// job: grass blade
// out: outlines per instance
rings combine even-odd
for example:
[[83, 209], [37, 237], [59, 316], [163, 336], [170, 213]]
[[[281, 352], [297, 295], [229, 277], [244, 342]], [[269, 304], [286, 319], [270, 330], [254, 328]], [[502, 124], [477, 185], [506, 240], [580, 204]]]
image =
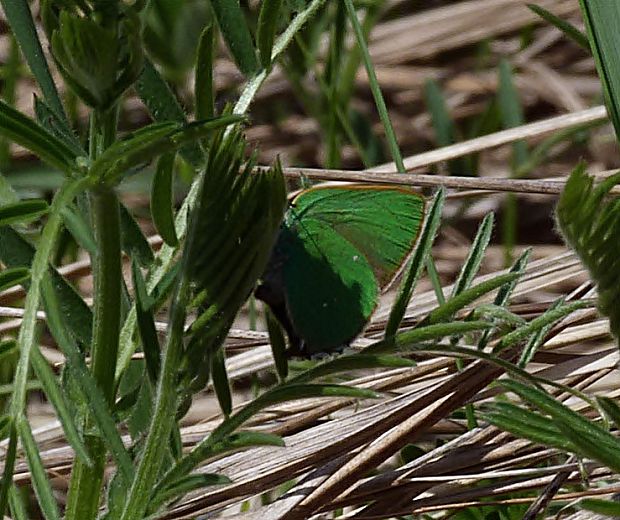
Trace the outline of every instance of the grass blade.
[[48, 206], [45, 200], [37, 199], [33, 199], [19, 202], [0, 207], [0, 226], [2, 226], [19, 223], [25, 223], [34, 220], [48, 212]]
[[3, 9], [12, 31], [20, 46], [23, 54], [30, 68], [40, 87], [47, 102], [66, 125], [66, 118], [61, 100], [53, 80], [41, 45], [27, 0], [1, 0]]
[[240, 71], [246, 76], [251, 76], [260, 68], [257, 59], [251, 35], [243, 13], [238, 0], [209, 0], [223, 37], [232, 56]]
[[398, 295], [392, 307], [384, 335], [386, 338], [395, 335], [402, 321], [415, 286], [425, 264], [441, 222], [442, 209], [445, 198], [445, 191], [440, 188], [435, 195], [429, 209], [414, 252], [409, 262], [406, 274], [403, 281], [400, 286]]
[[570, 23], [560, 18], [544, 8], [534, 4], [527, 4], [527, 7], [546, 21], [553, 25], [585, 50], [590, 51], [590, 45], [586, 34]]
[[44, 516], [48, 520], [60, 520], [61, 518], [51, 486], [43, 465], [36, 442], [33, 436], [28, 421], [23, 415], [17, 418], [17, 429], [26, 457], [31, 474], [33, 486], [38, 500], [38, 504]]
[[618, 35], [620, 31], [620, 5], [615, 2], [595, 2], [580, 0], [581, 9], [585, 23], [592, 53], [594, 57], [598, 74], [605, 94], [606, 106], [616, 134], [616, 138], [620, 140], [620, 55], [618, 51]]
[[195, 92], [195, 116], [197, 120], [213, 118], [215, 114], [214, 101], [215, 97], [213, 81], [215, 29], [212, 25], [208, 25], [201, 34], [197, 50], [195, 73], [194, 94]]
[[151, 203], [150, 203], [152, 219], [155, 226], [165, 243], [172, 247], [177, 247], [178, 241], [174, 224], [174, 217], [173, 196], [174, 192], [173, 179], [173, 173], [175, 158], [175, 154], [171, 153], [162, 155], [158, 161], [156, 171], [152, 182], [151, 197]]

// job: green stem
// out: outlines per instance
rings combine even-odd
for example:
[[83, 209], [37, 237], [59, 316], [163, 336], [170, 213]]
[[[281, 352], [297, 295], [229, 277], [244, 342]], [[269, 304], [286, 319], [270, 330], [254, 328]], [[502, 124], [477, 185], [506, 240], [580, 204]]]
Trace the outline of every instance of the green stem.
[[[110, 406], [114, 402], [115, 389], [114, 378], [119, 345], [121, 297], [121, 282], [122, 278], [120, 216], [119, 203], [115, 190], [97, 185], [90, 193], [92, 218], [95, 238], [97, 245], [97, 256], [93, 259], [94, 276], [93, 342], [91, 347], [92, 371], [95, 380]], [[78, 458], [73, 466], [66, 510], [66, 520], [95, 520], [99, 509], [107, 454], [104, 442], [99, 436], [88, 434], [94, 428], [94, 419], [87, 409], [84, 418], [84, 442], [93, 462], [92, 466], [88, 466]], [[90, 150], [91, 158], [96, 158], [114, 139], [117, 112], [114, 108], [105, 114], [94, 112], [91, 117]]]
[[[91, 206], [98, 252], [95, 264], [95, 287], [93, 343], [91, 349], [92, 365], [91, 370], [108, 403], [112, 404], [114, 397], [114, 377], [118, 350], [120, 326], [121, 277], [120, 224], [119, 204], [115, 192], [108, 188], [101, 188], [91, 193]], [[85, 434], [85, 443], [94, 464], [89, 467], [82, 461], [76, 460], [72, 474], [66, 515], [66, 519], [85, 520], [95, 519], [99, 508], [106, 458], [105, 445], [99, 436]], [[84, 423], [86, 433], [93, 427], [93, 418], [87, 412]]]
[[177, 377], [183, 346], [183, 334], [186, 315], [186, 306], [190, 296], [190, 285], [186, 277], [182, 277], [173, 303], [166, 347], [158, 381], [155, 406], [142, 456], [120, 520], [141, 520], [144, 516], [150, 498], [161, 469], [161, 464], [164, 459], [162, 455], [165, 451], [169, 439], [176, 410], [176, 387]]
[[362, 56], [369, 80], [370, 89], [371, 89], [379, 115], [385, 130], [386, 136], [393, 160], [399, 173], [405, 173], [406, 171], [395, 134], [383, 96], [380, 89], [378, 81], [365, 40], [363, 29], [360, 24], [352, 0], [345, 0], [345, 6], [356, 37], [357, 42]]

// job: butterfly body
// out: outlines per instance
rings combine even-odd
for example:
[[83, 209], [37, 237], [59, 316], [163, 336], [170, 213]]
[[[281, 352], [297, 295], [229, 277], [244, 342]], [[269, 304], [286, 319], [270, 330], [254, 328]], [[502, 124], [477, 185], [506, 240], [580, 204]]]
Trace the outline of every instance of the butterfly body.
[[386, 288], [399, 271], [415, 244], [423, 215], [424, 199], [416, 192], [403, 188], [387, 186], [370, 187], [355, 184], [332, 186], [318, 186], [302, 192], [295, 197], [285, 217], [268, 266], [256, 291], [256, 296], [268, 304], [288, 334], [292, 354], [305, 356], [336, 350], [346, 345], [361, 332], [376, 307], [380, 291]]

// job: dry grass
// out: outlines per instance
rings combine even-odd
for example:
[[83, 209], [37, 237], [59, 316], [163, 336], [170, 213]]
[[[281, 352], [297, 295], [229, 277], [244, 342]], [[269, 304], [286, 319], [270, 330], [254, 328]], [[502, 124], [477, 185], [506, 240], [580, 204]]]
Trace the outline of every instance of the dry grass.
[[[277, 99], [292, 99], [291, 88], [281, 73], [275, 73], [256, 100], [254, 122], [246, 134], [258, 146], [265, 162], [280, 154], [286, 164], [307, 164], [314, 168], [287, 168], [287, 175], [320, 179], [409, 184], [422, 187], [444, 186], [450, 190], [445, 225], [433, 253], [447, 292], [461, 265], [475, 224], [490, 210], [501, 214], [502, 191], [518, 192], [520, 205], [519, 250], [533, 243], [533, 258], [515, 291], [511, 310], [529, 319], [542, 313], [558, 296], [575, 299], [595, 297], [581, 264], [554, 233], [551, 211], [565, 178], [581, 156], [586, 159], [592, 172], [601, 173], [618, 166], [617, 154], [610, 128], [594, 130], [581, 148], [561, 146], [527, 179], [509, 179], [510, 143], [523, 138], [533, 144], [555, 131], [605, 118], [592, 59], [553, 28], [537, 23], [531, 34], [532, 42], [519, 52], [519, 32], [536, 20], [521, 0], [469, 0], [405, 15], [376, 26], [371, 39], [372, 54], [410, 175], [396, 175], [391, 164], [365, 171], [321, 170], [320, 134], [316, 123], [295, 112], [275, 123], [263, 112]], [[437, 353], [413, 356], [420, 361], [415, 368], [373, 371], [350, 382], [383, 393], [378, 401], [355, 403], [342, 399], [306, 400], [271, 408], [252, 420], [248, 427], [285, 436], [286, 448], [263, 447], [229, 455], [200, 469], [228, 475], [235, 483], [196, 494], [173, 506], [163, 519], [195, 518], [206, 512], [237, 519], [318, 519], [337, 508], [344, 508], [341, 518], [378, 519], [467, 508], [481, 503], [531, 506], [530, 519], [548, 502], [566, 504], [580, 497], [607, 495], [620, 491], [616, 476], [594, 463], [568, 460], [557, 452], [513, 437], [487, 425], [469, 431], [465, 420], [451, 415], [468, 403], [479, 404], [496, 395], [491, 383], [502, 376], [502, 369], [477, 360], [466, 362], [462, 371], [456, 369], [455, 360]], [[593, 308], [575, 312], [551, 330], [527, 371], [592, 395], [620, 396], [617, 347], [609, 335], [607, 324]], [[446, 92], [452, 114], [460, 123], [481, 113], [497, 88], [495, 64], [501, 54], [510, 54], [529, 124], [434, 150], [430, 121], [421, 100], [421, 86], [426, 77], [436, 77]], [[249, 396], [248, 380], [269, 372], [272, 364], [266, 333], [248, 330], [243, 316], [229, 338], [228, 374], [235, 383], [237, 407]], [[31, 415], [40, 414], [36, 434], [45, 464], [61, 497], [72, 465], [72, 453], [45, 404], [32, 399]], [[191, 448], [221, 421], [213, 396], [207, 392], [195, 401], [182, 430], [185, 448]], [[474, 152], [481, 153], [479, 177], [469, 178], [430, 174], [431, 167], [443, 174], [446, 160]], [[437, 304], [428, 281], [423, 279], [411, 302], [404, 324], [411, 327]], [[0, 294], [1, 334], [19, 326], [20, 310], [12, 306], [22, 294], [15, 290]], [[579, 25], [577, 0], [544, 0], [537, 3]], [[497, 245], [489, 247], [478, 282], [502, 271], [503, 252]], [[386, 320], [389, 296], [353, 349], [377, 337]], [[367, 114], [374, 114], [365, 74], [358, 75], [356, 106]], [[240, 81], [224, 56], [218, 63], [218, 87], [227, 90]], [[404, 465], [397, 463], [398, 451], [411, 442], [423, 447], [427, 453]], [[63, 272], [88, 287], [88, 261], [65, 266]], [[477, 66], [474, 44], [488, 38], [492, 54], [487, 65]], [[265, 505], [256, 497], [292, 480], [291, 488]], [[582, 402], [558, 392], [559, 399], [585, 414], [593, 414]], [[30, 480], [26, 464], [22, 460], [15, 471], [19, 484]], [[63, 360], [51, 343], [45, 353], [56, 366]], [[352, 149], [345, 149], [346, 167], [360, 167]], [[135, 101], [126, 103], [134, 118], [144, 117]], [[390, 6], [406, 11], [409, 3], [392, 0]], [[242, 502], [247, 500], [251, 511], [239, 512]], [[136, 206], [147, 202], [134, 196]]]

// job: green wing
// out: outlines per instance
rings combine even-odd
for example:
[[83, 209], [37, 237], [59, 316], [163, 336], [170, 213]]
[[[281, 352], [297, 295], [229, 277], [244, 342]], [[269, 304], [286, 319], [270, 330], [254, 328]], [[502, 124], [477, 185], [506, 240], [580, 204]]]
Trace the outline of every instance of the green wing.
[[356, 184], [352, 185], [317, 187], [301, 192], [293, 201], [293, 209], [289, 211], [287, 222], [291, 227], [298, 228], [308, 220], [316, 220], [345, 239], [366, 258], [379, 283], [379, 288], [384, 288], [393, 279], [412, 250], [416, 242], [423, 217], [425, 204], [424, 199], [420, 194], [406, 188], [381, 186], [377, 187]]
[[372, 270], [367, 261], [353, 245], [320, 220], [306, 219], [292, 230], [285, 223], [278, 241], [278, 246], [286, 256], [283, 269], [286, 305], [294, 329], [305, 342], [305, 351], [309, 354], [328, 351], [346, 344], [360, 333], [375, 308], [378, 294], [378, 287]]

